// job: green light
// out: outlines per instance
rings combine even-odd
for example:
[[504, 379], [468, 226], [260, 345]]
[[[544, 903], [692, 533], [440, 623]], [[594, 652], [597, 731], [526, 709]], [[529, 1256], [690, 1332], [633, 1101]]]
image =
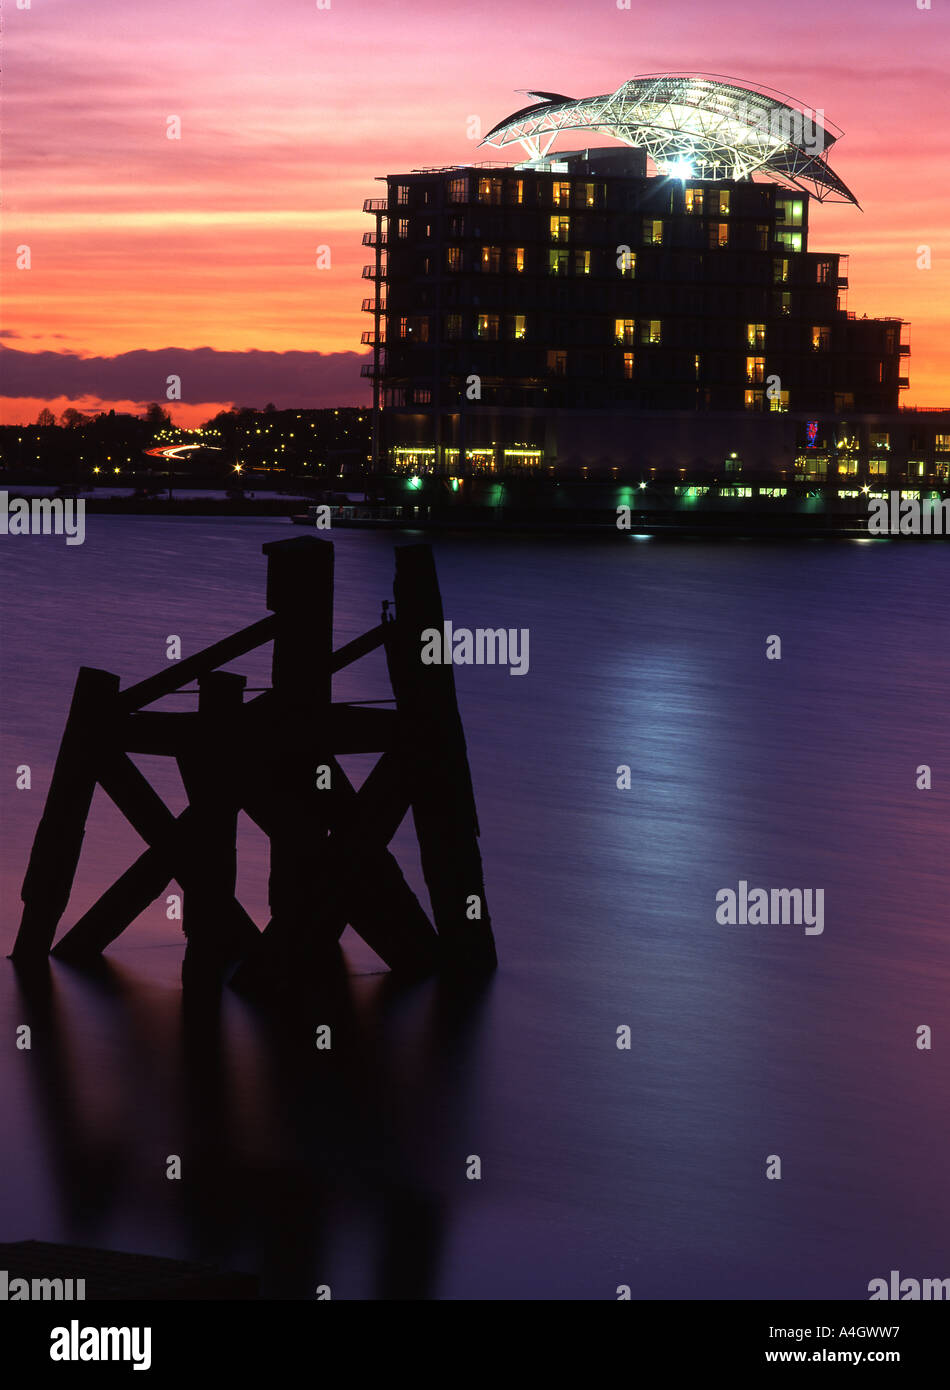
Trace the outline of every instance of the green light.
[[451, 478], [451, 490], [456, 493], [459, 489], [459, 480], [456, 478]]
[[409, 489], [414, 490], [420, 489], [422, 485], [422, 480], [419, 476], [415, 475], [408, 479], [407, 485]]

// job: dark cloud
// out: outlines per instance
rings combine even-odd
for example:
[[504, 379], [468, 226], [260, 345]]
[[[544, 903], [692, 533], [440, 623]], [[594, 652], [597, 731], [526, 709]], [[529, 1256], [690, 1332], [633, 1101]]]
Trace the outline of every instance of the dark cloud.
[[103, 401], [165, 402], [168, 376], [180, 377], [182, 403], [195, 405], [224, 402], [259, 408], [271, 401], [279, 408], [368, 404], [369, 384], [360, 377], [360, 365], [370, 357], [353, 352], [338, 353], [253, 351], [227, 352], [206, 347], [187, 349], [136, 350], [111, 357], [82, 356], [67, 352], [28, 352], [0, 346], [0, 379], [4, 396], [45, 399], [94, 397]]

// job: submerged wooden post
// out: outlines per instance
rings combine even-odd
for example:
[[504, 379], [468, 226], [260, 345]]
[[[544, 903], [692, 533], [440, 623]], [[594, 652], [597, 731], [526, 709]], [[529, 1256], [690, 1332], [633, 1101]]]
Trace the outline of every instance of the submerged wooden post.
[[319, 958], [336, 952], [339, 929], [321, 906], [326, 886], [321, 880], [320, 850], [329, 833], [331, 806], [329, 795], [317, 789], [317, 768], [330, 762], [331, 752], [319, 750], [319, 735], [329, 741], [332, 676], [333, 544], [315, 537], [297, 537], [263, 545], [268, 561], [266, 602], [276, 619], [272, 671], [272, 692], [267, 739], [267, 775], [270, 809], [269, 924], [235, 978], [245, 986], [260, 976], [289, 980], [318, 966]]
[[485, 895], [474, 796], [451, 664], [425, 666], [421, 661], [423, 631], [430, 629], [443, 633], [443, 608], [430, 544], [396, 547], [395, 621], [387, 626], [386, 647], [391, 679], [404, 732], [413, 817], [419, 841], [422, 867], [446, 961], [451, 965], [485, 970], [495, 968], [497, 960]]
[[119, 676], [96, 668], [80, 667], [43, 814], [38, 827], [21, 892], [24, 908], [12, 958], [21, 963], [47, 957], [58, 925], [69, 900], [97, 778], [97, 759], [103, 755], [102, 741], [115, 720], [115, 702], [119, 689]]
[[254, 928], [231, 914], [237, 875], [237, 823], [239, 806], [233, 764], [241, 752], [236, 743], [246, 681], [242, 675], [216, 670], [198, 677], [200, 747], [177, 758], [193, 816], [193, 841], [196, 869], [184, 893], [182, 924], [187, 943], [182, 975], [198, 968], [213, 971], [242, 956], [258, 935]]

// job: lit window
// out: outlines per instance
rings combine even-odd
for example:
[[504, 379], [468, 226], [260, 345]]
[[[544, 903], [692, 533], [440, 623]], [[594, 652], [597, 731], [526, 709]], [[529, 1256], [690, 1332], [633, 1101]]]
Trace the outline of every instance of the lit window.
[[449, 180], [448, 187], [448, 199], [450, 203], [464, 203], [468, 201], [468, 179], [465, 177], [456, 177]]
[[649, 320], [641, 322], [641, 342], [645, 344], [660, 344], [662, 335], [661, 321], [653, 320]]
[[398, 219], [398, 231], [397, 233], [399, 238], [404, 238], [408, 237], [409, 227], [408, 219]]
[[830, 350], [831, 342], [831, 327], [819, 326], [812, 327], [811, 344], [813, 351], [826, 351]]
[[801, 231], [780, 230], [776, 230], [776, 243], [781, 246], [787, 247], [796, 253], [802, 251], [802, 235]]
[[462, 316], [459, 314], [450, 314], [446, 316], [445, 325], [445, 335], [447, 339], [460, 339], [462, 331]]
[[635, 340], [635, 321], [632, 319], [615, 319], [615, 343], [622, 344], [632, 345]]
[[508, 247], [506, 250], [506, 268], [509, 273], [522, 273], [524, 269], [524, 260], [525, 252], [523, 247]]
[[789, 279], [789, 261], [786, 259], [775, 259], [773, 262], [773, 283], [787, 283]]
[[784, 413], [789, 410], [789, 390], [781, 390], [770, 398], [770, 410], [773, 412]]
[[839, 475], [850, 477], [857, 476], [858, 470], [858, 460], [854, 458], [839, 458], [838, 463], [838, 471]]
[[774, 297], [775, 313], [785, 316], [790, 315], [791, 311], [791, 294], [788, 292], [775, 292]]
[[413, 390], [413, 402], [416, 404], [430, 404], [432, 399], [431, 390], [427, 388], [417, 388]]
[[622, 275], [632, 278], [635, 276], [636, 268], [636, 253], [628, 249], [621, 249], [618, 255], [618, 267]]
[[550, 238], [554, 241], [567, 241], [570, 233], [570, 221], [569, 217], [563, 216], [552, 216], [550, 219]]
[[567, 355], [566, 351], [560, 350], [549, 350], [547, 353], [547, 366], [549, 371], [557, 375], [565, 375], [567, 367]]
[[484, 246], [481, 248], [480, 263], [482, 271], [497, 273], [501, 271], [501, 263], [502, 251], [500, 246]]
[[754, 356], [750, 356], [746, 358], [746, 379], [748, 383], [760, 383], [764, 382], [764, 377], [765, 361], [764, 357]]
[[701, 186], [700, 188], [688, 188], [685, 192], [685, 209], [688, 214], [702, 214], [704, 210], [704, 190]]
[[730, 212], [730, 190], [722, 188], [719, 192], [719, 211], [721, 216], [728, 216]]
[[698, 380], [701, 373], [701, 359], [699, 354], [694, 354], [694, 377]]
[[570, 202], [570, 196], [571, 186], [569, 182], [555, 182], [552, 186], [552, 204], [555, 206], [568, 206]]
[[937, 433], [935, 437], [935, 450], [938, 452], [950, 452], [950, 434]]
[[709, 224], [709, 245], [710, 249], [714, 249], [726, 247], [729, 241], [729, 224], [720, 222], [718, 223], [714, 222]]
[[498, 205], [502, 202], [503, 180], [499, 177], [479, 177], [477, 184], [477, 202]]
[[761, 349], [765, 347], [765, 335], [766, 329], [765, 324], [755, 323], [749, 323], [747, 326], [747, 345], [751, 348]]
[[476, 333], [478, 337], [490, 339], [498, 339], [499, 335], [500, 319], [498, 314], [477, 314], [476, 323]]
[[663, 239], [663, 221], [654, 219], [644, 219], [643, 226], [643, 242], [647, 245], [662, 245]]
[[519, 205], [523, 203], [523, 179], [507, 180], [507, 203]]
[[446, 263], [448, 271], [453, 272], [461, 271], [461, 248], [450, 246], [446, 248]]
[[595, 185], [592, 183], [582, 183], [577, 186], [578, 200], [583, 206], [594, 207], [596, 199], [595, 194]]
[[565, 248], [549, 249], [548, 258], [548, 263], [549, 273], [554, 274], [567, 274], [569, 263], [569, 251]]
[[869, 443], [872, 450], [880, 452], [889, 450], [889, 432], [883, 431], [872, 431], [869, 435]]
[[524, 339], [526, 335], [526, 315], [511, 315], [508, 320], [510, 337], [516, 340]]
[[832, 262], [827, 260], [817, 261], [816, 270], [816, 275], [817, 283], [822, 284], [828, 284], [832, 279]]
[[630, 380], [634, 377], [634, 352], [624, 352], [623, 357], [623, 374], [625, 379]]
[[409, 204], [409, 186], [403, 185], [399, 185], [397, 188], [397, 203], [403, 206]]
[[590, 256], [591, 254], [589, 250], [576, 250], [574, 254], [574, 271], [575, 275], [586, 275], [590, 273]]
[[869, 471], [871, 475], [876, 476], [886, 475], [888, 470], [888, 460], [880, 458], [872, 458], [869, 462]]
[[776, 221], [783, 223], [785, 227], [801, 227], [803, 218], [803, 199], [776, 199]]
[[763, 390], [746, 390], [744, 394], [744, 406], [746, 410], [759, 411], [763, 410], [764, 394]]

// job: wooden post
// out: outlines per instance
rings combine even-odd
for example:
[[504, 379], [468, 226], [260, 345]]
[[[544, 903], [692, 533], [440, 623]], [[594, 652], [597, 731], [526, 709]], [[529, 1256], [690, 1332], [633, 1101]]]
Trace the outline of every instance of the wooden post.
[[398, 712], [404, 726], [414, 821], [419, 841], [422, 866], [447, 965], [478, 970], [494, 969], [497, 961], [486, 900], [478, 841], [478, 822], [463, 730], [458, 710], [452, 664], [424, 665], [421, 660], [423, 630], [434, 629], [443, 633], [443, 608], [430, 544], [396, 547], [395, 621], [388, 625], [386, 640], [387, 657]]
[[246, 682], [243, 676], [215, 670], [199, 677], [198, 725], [200, 733], [200, 748], [177, 759], [193, 816], [194, 875], [184, 894], [182, 927], [187, 940], [182, 978], [198, 970], [217, 972], [228, 962], [238, 959], [256, 940], [258, 933], [229, 913], [236, 889], [238, 796], [234, 762], [240, 759], [240, 719]]
[[[320, 970], [320, 957], [336, 954], [339, 931], [334, 919], [321, 909], [325, 886], [317, 869], [320, 850], [330, 831], [330, 797], [316, 786], [317, 766], [330, 763], [329, 730], [332, 678], [333, 544], [320, 538], [304, 536], [265, 544], [262, 548], [268, 559], [267, 604], [276, 618], [267, 741], [271, 855], [269, 885], [270, 922], [236, 976], [238, 985], [253, 987], [260, 976], [288, 980]], [[320, 734], [327, 740], [325, 753], [319, 747]]]
[[37, 830], [21, 893], [24, 908], [12, 958], [20, 963], [47, 957], [59, 922], [69, 900], [97, 778], [96, 760], [104, 754], [102, 743], [116, 719], [115, 702], [119, 689], [119, 677], [101, 669], [80, 667], [44, 810]]

